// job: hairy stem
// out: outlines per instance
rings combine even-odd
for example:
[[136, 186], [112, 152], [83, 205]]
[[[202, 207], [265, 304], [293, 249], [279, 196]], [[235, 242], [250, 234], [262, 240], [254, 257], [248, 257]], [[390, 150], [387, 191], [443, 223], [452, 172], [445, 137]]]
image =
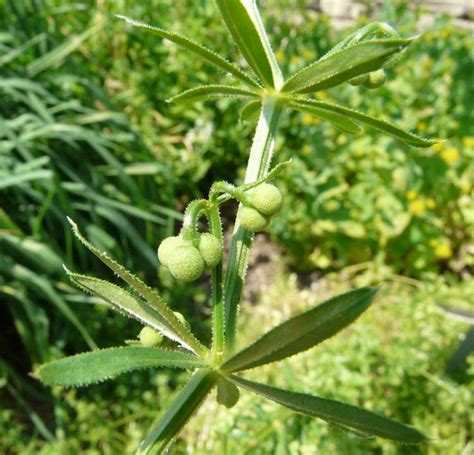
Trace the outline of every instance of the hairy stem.
[[[233, 233], [225, 279], [225, 285], [224, 289], [226, 313], [226, 349], [228, 355], [233, 351], [235, 344], [235, 337], [238, 308], [241, 298], [248, 263], [249, 253], [253, 240], [253, 234], [242, 227], [237, 218]], [[271, 160], [281, 111], [281, 107], [275, 99], [269, 98], [264, 100], [251, 149], [245, 177], [245, 184], [254, 182], [267, 174]]]

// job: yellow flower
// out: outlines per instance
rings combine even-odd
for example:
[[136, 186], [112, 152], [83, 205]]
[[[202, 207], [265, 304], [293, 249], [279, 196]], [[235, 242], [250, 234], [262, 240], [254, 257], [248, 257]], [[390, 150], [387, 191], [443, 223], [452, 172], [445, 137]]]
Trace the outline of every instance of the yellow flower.
[[426, 201], [426, 204], [427, 208], [432, 209], [434, 209], [436, 206], [436, 201], [434, 199], [430, 198], [429, 197]]
[[472, 136], [467, 136], [463, 137], [463, 144], [466, 148], [470, 148], [474, 149], [474, 137]]
[[302, 54], [303, 58], [308, 61], [312, 61], [315, 60], [316, 56], [314, 52], [311, 50], [307, 49], [303, 49]]
[[307, 144], [303, 146], [302, 150], [303, 154], [307, 155], [311, 154], [313, 149], [312, 148], [310, 145]]
[[435, 256], [440, 259], [447, 259], [451, 258], [453, 254], [451, 246], [448, 240], [443, 240], [435, 246], [434, 251]]
[[432, 146], [432, 150], [438, 152], [444, 149], [445, 143], [446, 142], [438, 142]]
[[415, 200], [417, 198], [418, 194], [416, 191], [412, 190], [411, 190], [407, 192], [407, 199], [411, 201]]
[[424, 200], [422, 199], [417, 199], [412, 201], [409, 205], [409, 212], [416, 216], [420, 216], [424, 214], [426, 210], [426, 204]]
[[340, 204], [339, 203], [338, 201], [334, 200], [329, 200], [325, 205], [326, 210], [330, 211], [334, 211], [338, 209]]
[[441, 151], [440, 155], [443, 160], [448, 164], [452, 164], [456, 163], [459, 159], [460, 155], [460, 153], [459, 149], [452, 147], [449, 148], [442, 151]]
[[284, 60], [285, 56], [285, 54], [283, 50], [282, 49], [278, 49], [280, 50], [276, 51], [275, 55], [278, 62], [282, 62]]
[[422, 121], [418, 123], [417, 128], [420, 132], [424, 132], [428, 128], [428, 124], [426, 122]]

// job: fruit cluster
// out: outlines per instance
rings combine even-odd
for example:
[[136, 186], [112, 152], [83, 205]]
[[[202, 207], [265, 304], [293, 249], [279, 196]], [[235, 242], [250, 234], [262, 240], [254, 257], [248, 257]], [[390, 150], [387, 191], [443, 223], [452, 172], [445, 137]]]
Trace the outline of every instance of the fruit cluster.
[[355, 86], [363, 84], [367, 88], [373, 89], [381, 87], [386, 81], [386, 74], [384, 69], [378, 69], [380, 70], [369, 72], [371, 73], [361, 75], [354, 78], [349, 81], [350, 84]]
[[211, 269], [217, 266], [222, 259], [222, 246], [220, 241], [213, 235], [209, 233], [198, 234], [200, 235], [196, 246], [192, 241], [186, 240], [179, 236], [168, 237], [161, 243], [158, 249], [158, 257], [161, 263], [168, 268], [171, 274], [177, 279], [184, 282], [190, 282], [199, 278], [206, 269]]
[[253, 232], [258, 232], [263, 230], [268, 226], [271, 217], [275, 215], [280, 210], [282, 203], [282, 197], [281, 193], [277, 187], [271, 184], [263, 183], [255, 188], [247, 192], [247, 197], [238, 213], [238, 220], [245, 228]]

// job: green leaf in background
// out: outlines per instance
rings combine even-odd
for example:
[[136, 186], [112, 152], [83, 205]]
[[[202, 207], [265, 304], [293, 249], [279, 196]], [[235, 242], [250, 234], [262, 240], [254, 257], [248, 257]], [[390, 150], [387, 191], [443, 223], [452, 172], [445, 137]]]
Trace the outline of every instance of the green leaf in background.
[[169, 102], [178, 103], [185, 103], [223, 97], [259, 97], [258, 93], [254, 91], [237, 87], [221, 85], [209, 85], [205, 86], [202, 86], [190, 89], [175, 96], [168, 100]]
[[44, 364], [35, 371], [34, 376], [47, 385], [81, 386], [110, 379], [127, 372], [139, 369], [163, 367], [181, 368], [185, 369], [202, 367], [203, 363], [196, 357], [180, 352], [161, 349], [135, 346], [136, 347], [119, 347], [103, 349], [71, 356]]
[[180, 392], [175, 400], [161, 417], [148, 436], [141, 444], [137, 453], [141, 455], [162, 453], [195, 412], [217, 381], [217, 377], [216, 373], [210, 370], [200, 370], [195, 373], [187, 384]]
[[327, 112], [334, 113], [351, 118], [353, 120], [364, 124], [368, 126], [386, 133], [407, 144], [418, 147], [428, 147], [438, 142], [438, 140], [426, 139], [404, 130], [400, 128], [392, 123], [367, 115], [355, 110], [337, 105], [322, 102], [314, 100], [300, 100], [296, 101], [291, 101], [290, 105], [296, 109], [301, 109], [304, 107], [313, 107]]
[[124, 289], [116, 285], [100, 279], [74, 273], [66, 269], [66, 271], [73, 282], [83, 290], [100, 298], [109, 306], [123, 314], [134, 319], [159, 331], [167, 337], [192, 350], [187, 344], [175, 331], [171, 325], [153, 306], [134, 297]]
[[222, 369], [232, 372], [251, 368], [280, 360], [306, 350], [332, 336], [351, 323], [368, 308], [378, 290], [374, 288], [361, 288], [334, 297], [319, 305], [301, 314], [289, 319], [268, 332], [255, 342], [232, 357], [222, 365]]
[[351, 134], [355, 134], [361, 131], [361, 127], [357, 124], [345, 116], [337, 114], [333, 112], [329, 112], [315, 107], [295, 103], [291, 105], [296, 109], [300, 111], [309, 113], [326, 120], [330, 121], [335, 126], [343, 131]]
[[261, 108], [262, 104], [260, 100], [255, 100], [249, 102], [244, 106], [240, 112], [240, 121], [251, 121], [257, 119]]
[[173, 312], [156, 292], [137, 277], [130, 273], [122, 266], [110, 258], [105, 252], [101, 252], [83, 237], [77, 226], [69, 217], [68, 220], [72, 227], [74, 233], [79, 240], [97, 257], [114, 272], [128, 284], [152, 306], [159, 312], [163, 319], [167, 321], [169, 325], [180, 338], [193, 352], [204, 354], [206, 349], [177, 317]]
[[232, 375], [231, 379], [237, 384], [247, 389], [300, 413], [320, 418], [326, 421], [364, 433], [377, 436], [399, 442], [410, 443], [420, 443], [429, 439], [417, 430], [413, 428], [395, 421], [358, 407], [333, 400], [318, 397], [302, 393], [293, 392], [254, 382]]
[[215, 0], [218, 6], [225, 23], [237, 46], [249, 65], [266, 87], [279, 88], [283, 82], [282, 74], [272, 50], [260, 16], [254, 0]]
[[173, 42], [178, 45], [196, 54], [206, 61], [212, 64], [227, 73], [234, 75], [235, 77], [248, 85], [255, 87], [260, 87], [258, 83], [234, 65], [212, 51], [181, 35], [164, 30], [122, 15], [115, 16], [124, 20], [129, 24], [133, 26], [145, 29], [158, 35], [163, 38]]
[[378, 69], [393, 55], [400, 52], [414, 40], [412, 39], [398, 39], [394, 40], [375, 40], [363, 42], [346, 48], [321, 58], [314, 63], [298, 72], [285, 82], [282, 91], [287, 92], [303, 94], [325, 89], [335, 86], [352, 78]]

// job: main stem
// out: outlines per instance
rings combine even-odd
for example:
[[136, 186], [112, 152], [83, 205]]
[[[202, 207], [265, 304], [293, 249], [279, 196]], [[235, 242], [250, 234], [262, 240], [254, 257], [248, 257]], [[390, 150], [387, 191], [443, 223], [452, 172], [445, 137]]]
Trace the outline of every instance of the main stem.
[[[237, 218], [232, 238], [224, 286], [226, 322], [225, 327], [225, 344], [228, 355], [234, 350], [238, 309], [245, 280], [250, 249], [253, 241], [253, 234], [241, 226]], [[245, 183], [251, 183], [264, 177], [268, 172], [275, 144], [275, 140], [281, 112], [281, 107], [275, 98], [266, 98], [263, 103], [251, 149], [245, 177]]]

